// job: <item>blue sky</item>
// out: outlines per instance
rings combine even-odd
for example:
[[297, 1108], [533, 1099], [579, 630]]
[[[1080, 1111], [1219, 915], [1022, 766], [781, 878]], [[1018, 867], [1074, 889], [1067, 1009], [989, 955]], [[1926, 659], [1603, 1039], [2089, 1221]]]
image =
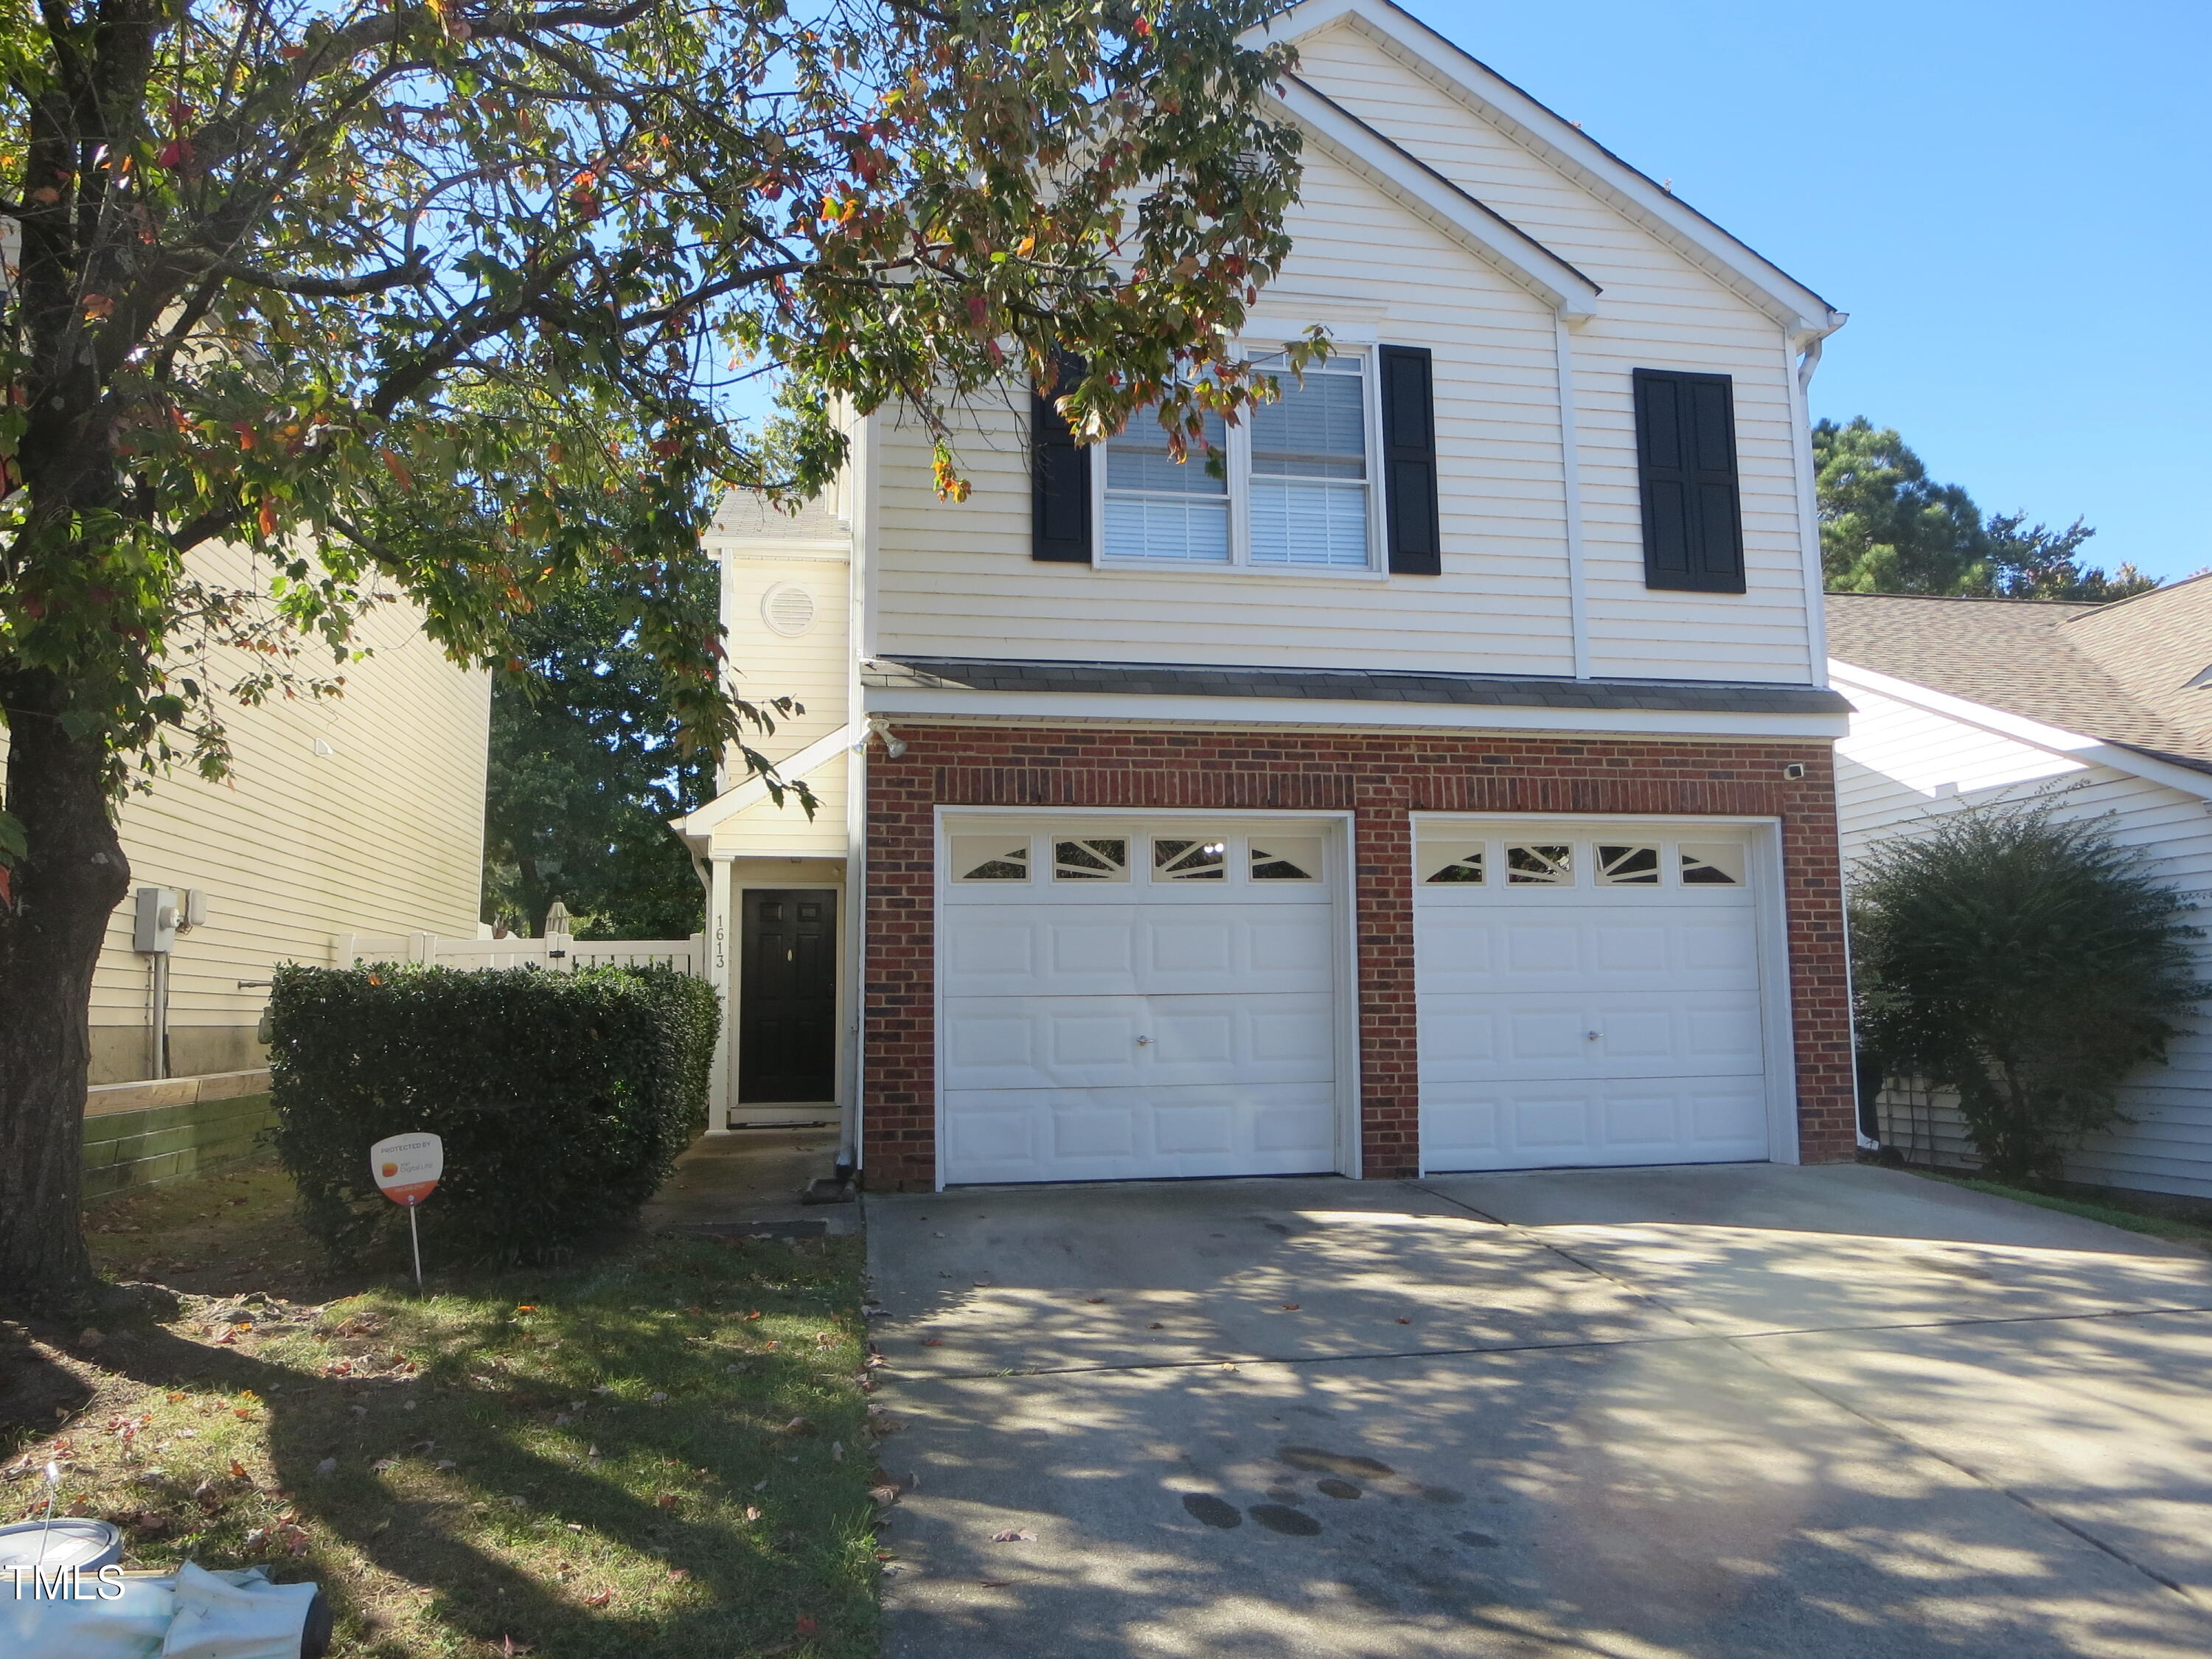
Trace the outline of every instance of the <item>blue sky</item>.
[[2061, 526], [2081, 514], [2099, 530], [2084, 556], [2171, 578], [2212, 565], [2212, 307], [2202, 295], [2212, 272], [2212, 6], [2204, 0], [1929, 0], [1816, 6], [1785, 0], [1585, 0], [1572, 7], [1401, 0], [1426, 21], [1674, 191], [1852, 316], [1830, 345], [1813, 388], [1813, 414], [1897, 426], [1937, 478], [1966, 485], [1985, 512], [2019, 509]]

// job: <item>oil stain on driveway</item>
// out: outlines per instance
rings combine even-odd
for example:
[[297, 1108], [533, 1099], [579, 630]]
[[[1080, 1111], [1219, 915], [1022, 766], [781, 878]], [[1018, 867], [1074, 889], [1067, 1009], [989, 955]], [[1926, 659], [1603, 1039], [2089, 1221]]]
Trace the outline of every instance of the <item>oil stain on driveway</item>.
[[1587, 1655], [1618, 1659], [2200, 1657], [2212, 1649], [2212, 1265], [2202, 1254], [1887, 1170], [1728, 1167], [1434, 1178], [1421, 1184], [1286, 1180], [989, 1189], [866, 1200], [881, 1401], [903, 1425], [880, 1450], [902, 1492], [887, 1511], [889, 1659], [1426, 1659]]

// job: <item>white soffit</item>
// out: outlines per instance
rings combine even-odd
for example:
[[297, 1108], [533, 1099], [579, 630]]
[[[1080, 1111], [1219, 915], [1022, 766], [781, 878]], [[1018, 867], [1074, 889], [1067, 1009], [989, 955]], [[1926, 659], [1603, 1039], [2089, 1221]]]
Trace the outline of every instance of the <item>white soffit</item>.
[[1386, 0], [1304, 0], [1247, 34], [1253, 43], [1271, 38], [1295, 43], [1340, 23], [1356, 29], [1404, 68], [1441, 90], [1577, 184], [1628, 217], [1770, 316], [1799, 343], [1832, 333], [1847, 319], [1825, 300], [1553, 111], [1412, 15]]
[[2063, 729], [1832, 658], [1829, 663], [1831, 680], [1846, 688], [1854, 688], [2085, 764], [2097, 764], [2212, 802], [2212, 775], [2090, 735]]
[[1600, 289], [1591, 279], [1431, 167], [1293, 75], [1275, 88], [1276, 100], [1307, 136], [1337, 161], [1542, 301], [1573, 325], [1594, 315]]

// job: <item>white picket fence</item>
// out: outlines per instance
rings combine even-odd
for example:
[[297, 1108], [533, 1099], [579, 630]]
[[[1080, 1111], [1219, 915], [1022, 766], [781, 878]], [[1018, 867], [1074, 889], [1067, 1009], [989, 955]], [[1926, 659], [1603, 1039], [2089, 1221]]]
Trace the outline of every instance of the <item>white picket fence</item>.
[[696, 977], [707, 977], [704, 936], [659, 940], [578, 940], [564, 934], [544, 938], [453, 939], [420, 933], [398, 934], [349, 933], [335, 936], [331, 950], [334, 965], [349, 966], [357, 961], [428, 963], [467, 969], [536, 967], [544, 970], [570, 972], [587, 967], [665, 965]]

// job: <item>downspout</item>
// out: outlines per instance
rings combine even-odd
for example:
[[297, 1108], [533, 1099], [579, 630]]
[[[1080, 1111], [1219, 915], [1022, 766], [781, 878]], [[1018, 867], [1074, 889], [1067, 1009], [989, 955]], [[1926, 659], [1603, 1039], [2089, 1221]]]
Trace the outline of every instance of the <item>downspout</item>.
[[[1793, 415], [1797, 431], [1800, 473], [1799, 501], [1808, 562], [1808, 628], [1811, 671], [1818, 684], [1828, 684], [1824, 604], [1825, 581], [1820, 551], [1818, 508], [1809, 411], [1809, 385], [1821, 361], [1826, 338], [1848, 319], [1848, 313], [1831, 313], [1831, 326], [1785, 342], [1785, 355], [1791, 345], [1798, 346], [1793, 373]], [[1844, 935], [1846, 1022], [1850, 1033], [1850, 1066], [1855, 1141], [1862, 1154], [1880, 1152], [1879, 1136], [1869, 1131], [1869, 1117], [1878, 1128], [1877, 1090], [1870, 1096], [1862, 1081], [1856, 1027], [1856, 990], [1851, 970], [1849, 886], [1839, 846], [1838, 904]], [[1831, 820], [1840, 839], [1840, 825], [1832, 811]]]

